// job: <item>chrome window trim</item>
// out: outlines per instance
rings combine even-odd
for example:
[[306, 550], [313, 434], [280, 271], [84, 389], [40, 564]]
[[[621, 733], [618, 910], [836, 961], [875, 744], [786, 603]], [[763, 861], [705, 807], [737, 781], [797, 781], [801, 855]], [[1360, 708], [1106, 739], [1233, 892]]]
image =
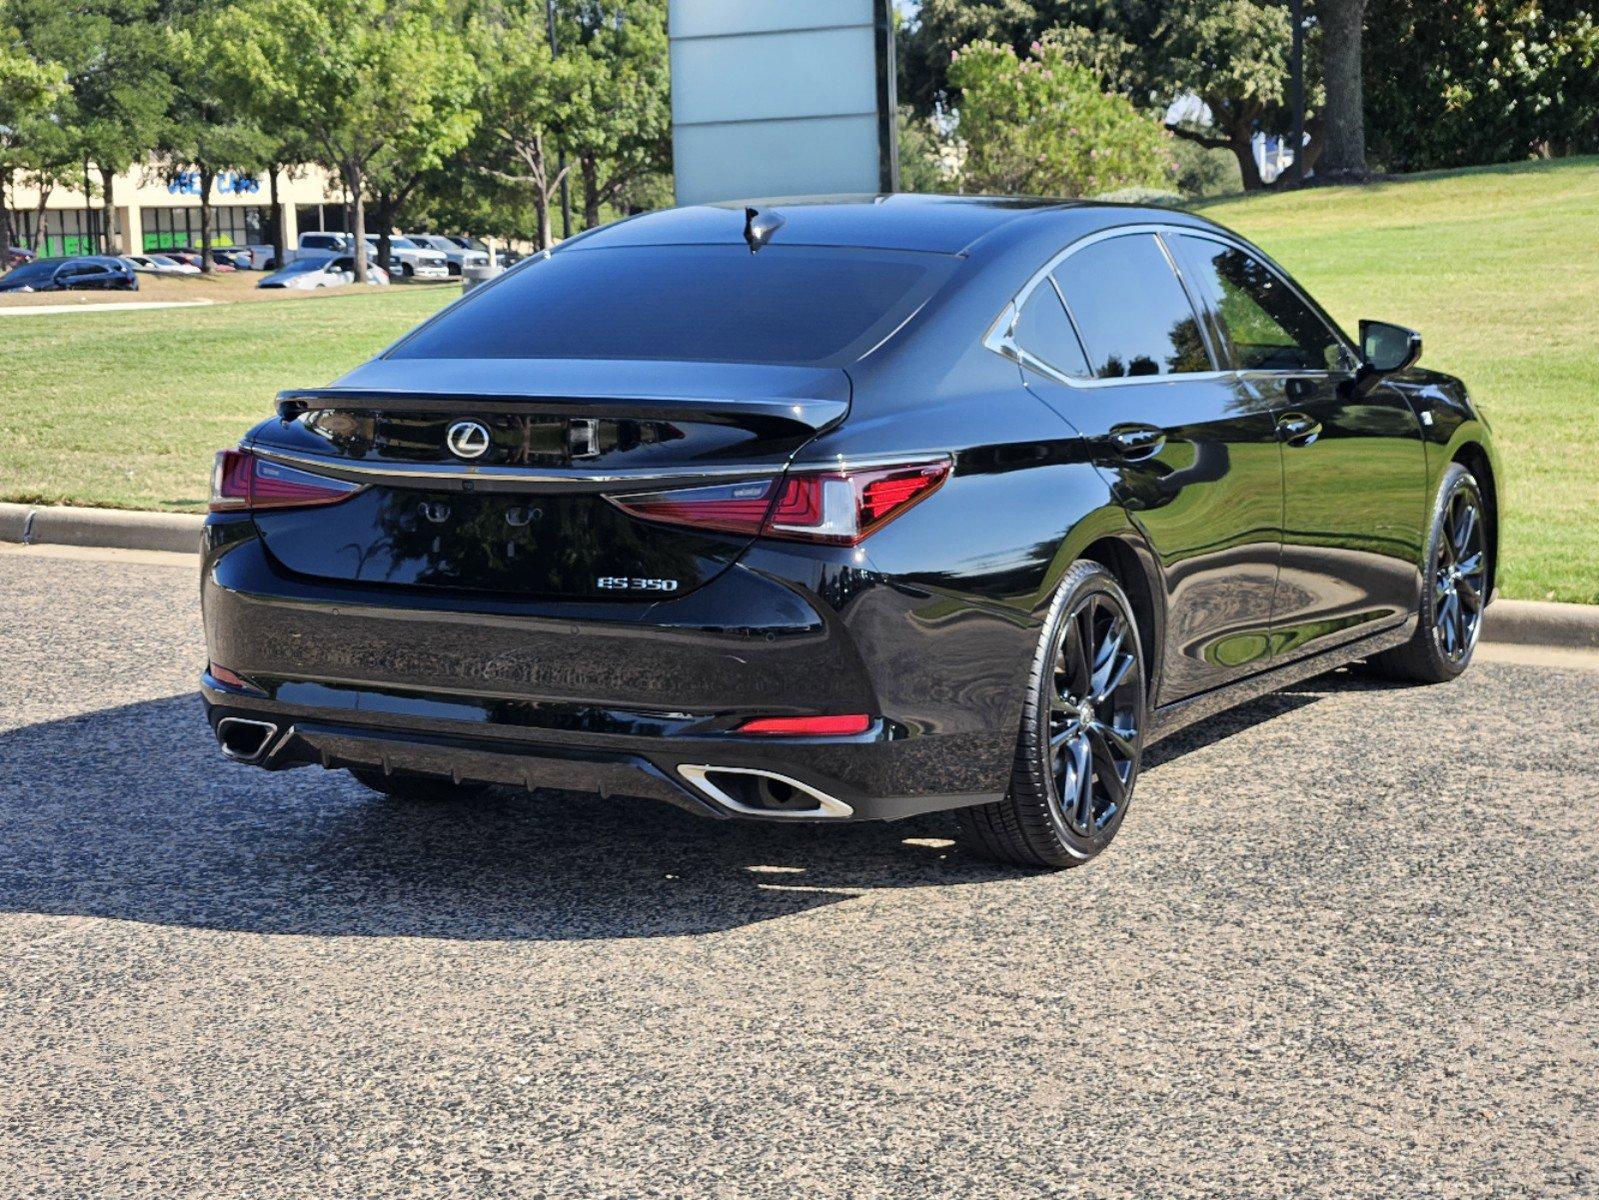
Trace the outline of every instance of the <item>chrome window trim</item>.
[[[1144, 222], [1096, 231], [1065, 246], [1035, 272], [996, 317], [983, 339], [984, 348], [1064, 385], [1085, 390], [1121, 386], [1261, 377], [1270, 379], [1350, 376], [1353, 371], [1244, 369], [1230, 366], [1205, 372], [1086, 379], [1065, 374], [1023, 349], [1012, 336], [1023, 305], [1042, 280], [1049, 278], [1075, 330], [1076, 320], [1051, 277], [1056, 267], [1081, 249], [1116, 237], [1137, 234], [1153, 234], [1192, 307], [1210, 312], [1213, 307], [1207, 300], [1199, 305], [1172, 249], [1166, 243], [1167, 235], [1188, 235], [1218, 242], [1260, 261], [1325, 326], [1339, 344], [1359, 361], [1358, 350], [1334, 321], [1268, 256], [1225, 231], [1153, 222]], [[1210, 330], [1202, 329], [1214, 363], [1218, 347], [1210, 346]]]
[[[1074, 254], [1090, 246], [1122, 236], [1151, 235], [1174, 275], [1197, 320], [1203, 316], [1171, 251], [1162, 237], [1164, 231], [1178, 227], [1148, 222], [1105, 229], [1086, 235], [1059, 251], [1034, 273], [995, 319], [984, 339], [985, 348], [1067, 386], [1088, 390], [1112, 387], [1226, 379], [1236, 377], [1236, 371], [1229, 368], [1208, 371], [1100, 378], [1084, 378], [1067, 375], [1028, 352], [1015, 341], [1012, 335], [1022, 307], [1043, 280], [1049, 280], [1065, 310], [1086, 356], [1089, 352], [1069, 306], [1051, 277], [1056, 267]], [[1214, 366], [1215, 352], [1208, 332], [1202, 325], [1201, 331]]]

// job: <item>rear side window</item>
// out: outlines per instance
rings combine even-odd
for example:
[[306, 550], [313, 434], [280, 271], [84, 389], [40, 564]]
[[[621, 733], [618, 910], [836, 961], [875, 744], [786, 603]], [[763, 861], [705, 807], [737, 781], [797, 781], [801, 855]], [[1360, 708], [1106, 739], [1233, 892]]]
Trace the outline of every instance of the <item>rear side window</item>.
[[1182, 235], [1178, 237], [1193, 280], [1211, 293], [1211, 301], [1221, 318], [1240, 370], [1326, 370], [1338, 367], [1342, 345], [1325, 323], [1260, 260], [1237, 248], [1211, 239]]
[[1093, 243], [1068, 256], [1055, 270], [1055, 277], [1082, 338], [1093, 376], [1100, 378], [1156, 376], [1214, 370], [1193, 308], [1154, 234], [1128, 234]]
[[684, 360], [806, 365], [842, 365], [863, 355], [912, 314], [954, 267], [949, 256], [889, 251], [769, 246], [754, 254], [740, 244], [572, 249], [536, 259], [445, 312], [392, 350], [390, 358], [540, 358]]
[[1023, 305], [1012, 334], [1012, 339], [1028, 355], [1067, 375], [1081, 378], [1090, 375], [1087, 359], [1075, 331], [1055, 289], [1046, 278], [1038, 284]]

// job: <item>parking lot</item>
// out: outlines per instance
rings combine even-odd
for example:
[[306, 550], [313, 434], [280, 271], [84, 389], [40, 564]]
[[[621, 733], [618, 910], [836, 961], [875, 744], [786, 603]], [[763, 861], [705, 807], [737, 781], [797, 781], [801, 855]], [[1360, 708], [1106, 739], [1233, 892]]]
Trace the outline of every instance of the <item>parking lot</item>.
[[1109, 854], [1079, 871], [1040, 875], [984, 865], [951, 846], [948, 820], [841, 828], [712, 825], [665, 806], [558, 793], [505, 794], [457, 808], [398, 805], [321, 770], [269, 775], [223, 762], [208, 737], [193, 684], [203, 661], [193, 561], [173, 556], [7, 549], [0, 550], [0, 1173], [5, 1197], [853, 1197], [1592, 1197], [1599, 1193], [1599, 769], [1599, 675], [1585, 667], [1491, 660], [1444, 689], [1397, 689], [1339, 673], [1208, 722], [1153, 750], [1133, 811]]

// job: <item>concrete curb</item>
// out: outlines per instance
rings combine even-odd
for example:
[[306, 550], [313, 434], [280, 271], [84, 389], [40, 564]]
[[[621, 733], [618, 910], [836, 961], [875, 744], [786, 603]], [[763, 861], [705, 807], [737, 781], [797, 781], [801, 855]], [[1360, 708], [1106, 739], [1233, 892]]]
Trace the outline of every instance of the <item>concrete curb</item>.
[[[0, 541], [158, 551], [197, 552], [203, 520], [202, 516], [88, 508], [0, 503]], [[1484, 640], [1502, 643], [1599, 649], [1599, 606], [1498, 599], [1489, 608], [1483, 634]]]
[[0, 541], [124, 549], [197, 553], [204, 518], [197, 515], [144, 512], [61, 506], [34, 506], [0, 502]]
[[1575, 648], [1599, 649], [1599, 606], [1560, 603], [1497, 599], [1488, 607], [1483, 632], [1483, 640], [1491, 642]]

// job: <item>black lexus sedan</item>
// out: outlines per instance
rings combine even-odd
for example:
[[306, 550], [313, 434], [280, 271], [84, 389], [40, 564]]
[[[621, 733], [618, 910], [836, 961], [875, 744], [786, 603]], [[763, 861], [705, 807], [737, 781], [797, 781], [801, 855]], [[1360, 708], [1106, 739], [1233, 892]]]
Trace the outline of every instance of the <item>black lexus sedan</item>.
[[1442, 683], [1469, 666], [1495, 569], [1498, 467], [1487, 427], [1457, 379], [1417, 368], [1418, 335], [1371, 321], [1353, 342], [1288, 275], [1248, 242], [1200, 217], [1158, 209], [1050, 201], [895, 195], [684, 208], [631, 218], [575, 238], [479, 287], [331, 386], [282, 393], [275, 414], [218, 457], [202, 566], [209, 721], [228, 758], [270, 769], [320, 763], [405, 800], [457, 798], [494, 784], [655, 797], [712, 818], [824, 821], [894, 818], [952, 808], [978, 852], [1025, 865], [1070, 866], [1102, 850], [1126, 817], [1145, 748], [1193, 720], [1356, 659], [1396, 679]]

